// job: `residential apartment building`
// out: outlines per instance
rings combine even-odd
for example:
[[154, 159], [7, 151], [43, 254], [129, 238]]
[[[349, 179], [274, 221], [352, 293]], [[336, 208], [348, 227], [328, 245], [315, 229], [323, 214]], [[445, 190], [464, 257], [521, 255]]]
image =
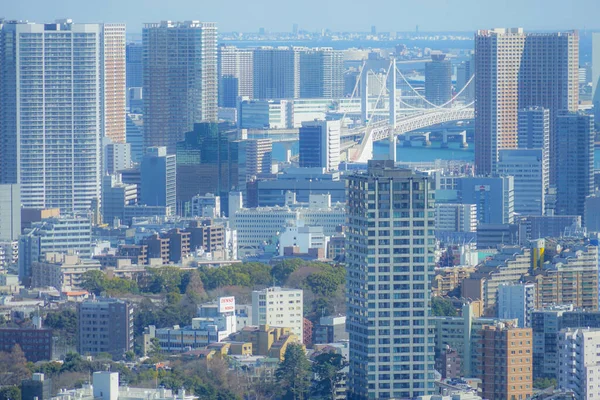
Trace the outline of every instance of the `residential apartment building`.
[[193, 124], [203, 121], [217, 122], [218, 105], [217, 28], [215, 23], [195, 21], [176, 22], [168, 21], [144, 24], [143, 33], [144, 58], [143, 63], [144, 133], [145, 147], [166, 146], [169, 154], [174, 154], [177, 142], [183, 140], [184, 134], [193, 129]]
[[549, 110], [550, 124], [550, 182], [554, 184], [555, 178], [554, 173], [557, 169], [554, 157], [557, 153], [554, 120], [560, 111], [576, 111], [578, 106], [578, 97], [579, 37], [577, 32], [527, 33], [522, 28], [479, 30], [475, 36], [475, 109], [475, 160], [477, 174], [489, 174], [494, 173], [499, 150], [518, 147], [518, 110], [534, 106], [543, 107]]
[[477, 204], [471, 204], [441, 203], [436, 203], [435, 208], [435, 223], [436, 231], [459, 232], [476, 232], [477, 228]]
[[303, 313], [303, 291], [300, 289], [293, 289], [277, 287], [271, 287], [263, 290], [256, 290], [252, 292], [252, 317], [254, 322], [260, 325], [267, 325], [275, 327], [283, 327], [290, 328], [292, 333], [297, 336], [300, 343], [303, 343], [303, 332], [304, 328]]
[[482, 397], [488, 399], [527, 399], [533, 395], [532, 362], [532, 328], [519, 328], [501, 325], [495, 326], [484, 326], [481, 335], [481, 340], [478, 345], [478, 353], [481, 364]]
[[219, 106], [233, 108], [237, 106], [237, 98], [241, 96], [253, 98], [254, 89], [253, 82], [253, 53], [252, 49], [243, 49], [232, 46], [219, 46]]
[[19, 237], [19, 279], [26, 285], [30, 285], [31, 271], [31, 266], [33, 262], [44, 262], [46, 254], [51, 252], [69, 254], [77, 254], [82, 258], [88, 258], [91, 256], [92, 244], [92, 228], [90, 216], [62, 216], [44, 219], [40, 222], [33, 223], [31, 228], [27, 230]]
[[518, 322], [518, 327], [531, 327], [531, 313], [535, 308], [535, 284], [508, 284], [498, 286], [497, 301], [497, 317], [507, 319], [516, 319]]
[[579, 328], [561, 330], [558, 336], [559, 361], [558, 380], [558, 388], [573, 391], [576, 399], [593, 399], [600, 396], [600, 388], [597, 382], [600, 371], [600, 356], [597, 349], [600, 345], [600, 329]]
[[432, 185], [428, 177], [406, 169], [396, 169], [393, 161], [369, 160], [368, 171], [351, 174], [347, 180], [347, 195], [348, 229], [346, 233], [347, 295], [347, 317], [346, 324], [350, 340], [348, 388], [349, 395], [356, 399], [379, 398], [411, 398], [434, 393], [434, 338], [430, 335], [429, 282], [434, 270], [434, 206]]
[[0, 179], [0, 183], [20, 184], [21, 200], [24, 207], [35, 208], [57, 207], [64, 213], [89, 211], [92, 201], [100, 199], [101, 165], [101, 140], [104, 135], [117, 142], [124, 142], [125, 128], [125, 26], [121, 24], [81, 24], [65, 19], [46, 24], [12, 21], [3, 21], [0, 25], [0, 52], [4, 67], [0, 73]]
[[123, 356], [128, 351], [133, 350], [134, 340], [133, 313], [133, 306], [128, 302], [116, 299], [99, 298], [91, 300], [87, 300], [78, 304], [78, 352], [83, 355], [96, 355], [103, 352], [119, 357]]

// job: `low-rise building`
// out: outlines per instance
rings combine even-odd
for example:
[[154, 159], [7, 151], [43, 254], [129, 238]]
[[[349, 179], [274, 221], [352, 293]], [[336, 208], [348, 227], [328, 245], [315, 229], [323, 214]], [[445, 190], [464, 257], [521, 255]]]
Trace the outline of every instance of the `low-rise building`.
[[349, 336], [346, 330], [346, 316], [340, 315], [335, 316], [325, 316], [320, 318], [319, 324], [314, 327], [314, 343], [319, 344], [332, 343], [344, 340], [348, 340]]
[[11, 352], [15, 345], [19, 345], [24, 354], [26, 359], [31, 362], [47, 361], [52, 359], [53, 342], [51, 329], [47, 329], [31, 327], [32, 328], [0, 328], [0, 351], [5, 352]]
[[283, 327], [290, 328], [293, 333], [298, 337], [300, 342], [302, 343], [304, 333], [303, 322], [303, 290], [277, 287], [272, 287], [261, 290], [252, 291], [252, 309], [254, 322], [260, 325], [268, 325], [276, 327]]
[[258, 326], [248, 326], [242, 329], [238, 332], [230, 336], [232, 343], [231, 349], [233, 354], [237, 354], [237, 348], [241, 351], [250, 344], [252, 349], [252, 355], [260, 355], [283, 360], [286, 348], [289, 344], [296, 343], [301, 343], [301, 336], [295, 335], [291, 329], [286, 327], [272, 327], [268, 325], [262, 325]]
[[82, 283], [83, 275], [89, 271], [102, 269], [99, 261], [91, 259], [82, 259], [76, 255], [69, 255], [61, 253], [47, 253], [43, 262], [33, 262], [31, 268], [32, 272], [31, 287], [53, 287], [60, 291], [69, 291], [82, 289]]

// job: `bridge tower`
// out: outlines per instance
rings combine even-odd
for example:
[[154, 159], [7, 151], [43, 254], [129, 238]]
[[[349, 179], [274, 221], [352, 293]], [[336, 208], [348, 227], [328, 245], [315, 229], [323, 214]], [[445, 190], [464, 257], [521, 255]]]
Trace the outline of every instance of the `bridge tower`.
[[388, 87], [389, 97], [389, 123], [390, 127], [389, 132], [389, 159], [395, 162], [396, 160], [396, 138], [395, 131], [397, 124], [397, 107], [396, 100], [397, 102], [396, 92], [397, 84], [396, 61], [395, 57], [391, 57], [390, 66], [390, 70], [388, 74], [388, 81], [389, 89]]
[[361, 119], [363, 124], [366, 125], [368, 122], [368, 78], [369, 72], [367, 68], [367, 62], [366, 59], [363, 63], [359, 76], [360, 84], [361, 108]]

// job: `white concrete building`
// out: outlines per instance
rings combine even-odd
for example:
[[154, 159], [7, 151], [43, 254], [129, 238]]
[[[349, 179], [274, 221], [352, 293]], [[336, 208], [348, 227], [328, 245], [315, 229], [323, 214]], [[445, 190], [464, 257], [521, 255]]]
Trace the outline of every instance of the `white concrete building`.
[[121, 24], [96, 24], [74, 23], [69, 18], [46, 24], [17, 21], [4, 21], [0, 26], [0, 51], [3, 68], [0, 72], [0, 87], [13, 89], [3, 89], [0, 104], [4, 116], [0, 129], [0, 139], [4, 144], [0, 161], [0, 183], [20, 183], [22, 205], [31, 208], [59, 207], [62, 213], [82, 212], [89, 209], [92, 201], [100, 198], [101, 174], [101, 137], [106, 136], [116, 141], [124, 140], [125, 118], [125, 26]]
[[545, 207], [545, 193], [548, 186], [548, 174], [545, 166], [544, 151], [541, 149], [513, 149], [509, 150], [500, 150], [497, 166], [497, 171], [499, 175], [514, 176], [514, 213], [521, 215], [532, 215], [536, 216], [543, 215]]
[[562, 330], [558, 335], [559, 362], [558, 381], [558, 389], [571, 390], [575, 393], [575, 398], [580, 399], [596, 399], [600, 397], [600, 386], [598, 382], [600, 379], [600, 352], [597, 351], [600, 346], [600, 329], [583, 328]]
[[437, 203], [435, 203], [435, 226], [437, 231], [464, 232], [475, 232], [477, 228], [477, 204]]
[[199, 397], [191, 395], [186, 395], [185, 390], [181, 389], [180, 393], [175, 393], [171, 390], [163, 388], [155, 389], [129, 387], [128, 385], [122, 386], [119, 385], [119, 372], [99, 371], [92, 374], [92, 384], [84, 384], [80, 389], [62, 390], [55, 396], [50, 398], [50, 400], [70, 400], [74, 399], [85, 400], [195, 400]]
[[498, 318], [507, 319], [518, 319], [518, 327], [531, 327], [532, 318], [531, 313], [535, 308], [535, 286], [532, 282], [528, 284], [507, 284], [498, 286], [497, 301], [497, 314]]
[[260, 325], [269, 325], [277, 327], [289, 327], [302, 343], [303, 339], [303, 290], [277, 287], [272, 287], [252, 292], [252, 307], [253, 323]]
[[20, 188], [19, 184], [0, 184], [0, 241], [16, 241], [21, 233], [21, 211]]
[[322, 226], [324, 236], [331, 236], [335, 234], [337, 227], [346, 223], [345, 205], [341, 204], [331, 205], [330, 195], [309, 195], [309, 204], [301, 203], [291, 203], [283, 207], [277, 207], [239, 208], [230, 210], [231, 228], [237, 230], [238, 256], [243, 257], [256, 253], [264, 243], [274, 240], [285, 230], [287, 225], [300, 226], [303, 222], [303, 226]]
[[191, 217], [204, 217], [217, 218], [221, 217], [221, 207], [220, 196], [216, 196], [211, 193], [209, 193], [203, 196], [199, 195], [194, 196], [191, 201]]
[[326, 254], [327, 245], [329, 241], [328, 237], [324, 235], [322, 226], [303, 226], [302, 224], [299, 226], [287, 226], [284, 232], [279, 237], [279, 255], [283, 256], [285, 247], [298, 247], [300, 253], [308, 253], [308, 250], [317, 248], [322, 249]]

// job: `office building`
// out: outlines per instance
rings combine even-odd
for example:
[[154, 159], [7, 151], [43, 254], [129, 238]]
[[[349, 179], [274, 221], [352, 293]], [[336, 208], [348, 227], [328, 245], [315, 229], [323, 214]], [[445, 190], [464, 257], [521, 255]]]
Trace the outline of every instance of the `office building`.
[[[33, 208], [57, 207], [64, 213], [88, 211], [93, 200], [100, 198], [101, 156], [101, 138], [105, 136], [117, 142], [124, 141], [125, 125], [125, 52], [124, 45], [125, 27], [121, 24], [79, 24], [65, 19], [47, 24], [7, 21], [0, 25], [0, 51], [4, 67], [0, 73], [0, 140], [0, 183], [20, 183], [22, 206]], [[73, 91], [80, 94], [73, 97]]]
[[485, 223], [483, 224], [479, 224], [477, 228], [476, 239], [477, 249], [494, 249], [501, 245], [510, 246], [519, 244], [519, 230], [517, 225], [513, 224], [501, 224]]
[[46, 378], [43, 373], [33, 373], [31, 379], [26, 379], [21, 382], [21, 400], [48, 400], [51, 398], [52, 388], [52, 381], [50, 378]]
[[[330, 195], [332, 203], [345, 203], [346, 199], [345, 188], [345, 181], [341, 176], [340, 171], [332, 171], [328, 172], [321, 168], [286, 168], [284, 172], [277, 175], [276, 179], [260, 180], [256, 183], [256, 198], [251, 200], [261, 207], [284, 206], [286, 203], [287, 193], [291, 192], [295, 194], [297, 201], [307, 203], [311, 194], [318, 195]], [[250, 197], [247, 204], [251, 204]]]
[[143, 88], [143, 45], [140, 43], [126, 43], [126, 85], [127, 89], [132, 88]]
[[585, 199], [594, 192], [594, 127], [593, 116], [580, 114], [559, 115], [556, 119], [556, 170], [556, 215], [578, 215], [583, 217], [585, 213]]
[[301, 168], [322, 168], [328, 171], [333, 171], [337, 170], [340, 162], [340, 152], [341, 126], [339, 121], [331, 121], [315, 120], [315, 121], [303, 123], [299, 131], [299, 164]]
[[299, 57], [299, 83], [300, 89], [299, 96], [302, 98], [318, 98], [339, 99], [343, 97], [344, 83], [344, 73], [343, 52], [335, 50], [331, 48], [315, 48], [313, 49], [301, 49]]
[[526, 399], [531, 397], [533, 393], [532, 366], [532, 328], [520, 328], [498, 325], [496, 326], [485, 326], [482, 330], [480, 346], [478, 351], [482, 374], [480, 376], [483, 393], [482, 397], [486, 399]]
[[145, 24], [143, 29], [144, 65], [143, 83], [144, 91], [144, 131], [145, 147], [166, 146], [169, 154], [175, 154], [176, 144], [184, 138], [184, 134], [193, 129], [193, 124], [203, 121], [217, 122], [218, 102], [217, 39], [217, 24], [195, 21], [177, 22], [163, 21], [162, 22]]
[[302, 342], [304, 326], [303, 315], [303, 291], [300, 289], [293, 289], [277, 287], [270, 287], [262, 290], [256, 290], [252, 292], [252, 317], [254, 322], [261, 326], [266, 325], [275, 327], [290, 328], [292, 333], [298, 337], [301, 344]]
[[191, 201], [191, 217], [198, 217], [217, 218], [221, 217], [221, 206], [220, 197], [210, 193], [203, 196], [199, 195], [194, 196]]
[[31, 327], [32, 328], [0, 328], [0, 352], [11, 352], [15, 345], [19, 345], [25, 356], [28, 362], [48, 361], [52, 360], [53, 341], [51, 329], [47, 329]]
[[571, 236], [577, 232], [581, 232], [581, 216], [566, 215], [562, 216], [529, 216], [517, 218], [516, 223], [518, 227], [519, 244], [527, 245], [529, 240], [549, 237], [556, 238], [560, 238], [566, 236]]
[[253, 81], [253, 51], [250, 49], [241, 49], [234, 46], [219, 46], [219, 107], [235, 108], [237, 105], [237, 99], [241, 96], [252, 99], [254, 90]]
[[47, 253], [54, 252], [77, 254], [83, 258], [89, 258], [91, 254], [92, 243], [91, 232], [92, 228], [90, 216], [86, 215], [77, 215], [75, 216], [63, 216], [48, 218], [38, 222], [34, 222], [31, 227], [23, 232], [19, 239], [19, 278], [27, 287], [31, 276], [31, 266], [33, 262], [44, 260]]
[[126, 141], [130, 146], [130, 151], [131, 161], [134, 163], [140, 163], [144, 153], [144, 149], [143, 120], [142, 116], [139, 114], [127, 114], [126, 121]]
[[587, 197], [585, 201], [585, 212], [584, 216], [586, 223], [585, 227], [588, 232], [600, 232], [600, 193], [596, 192], [595, 193]]
[[131, 145], [128, 143], [107, 143], [104, 147], [104, 164], [103, 173], [111, 175], [117, 173], [118, 171], [131, 168], [132, 164], [131, 155]]
[[543, 156], [543, 178], [544, 190], [548, 190], [549, 182], [550, 134], [550, 112], [547, 108], [537, 107], [529, 107], [518, 110], [518, 122], [517, 145], [519, 149], [538, 149], [542, 150]]
[[212, 123], [199, 123], [194, 125], [193, 130], [185, 134], [185, 140], [177, 144], [177, 203], [182, 209], [186, 209], [186, 203], [190, 202], [194, 195], [205, 195], [209, 193], [220, 196], [224, 209], [227, 210], [228, 192], [237, 188], [239, 176], [238, 171], [238, 141], [229, 141], [228, 134], [229, 126]]
[[573, 391], [576, 399], [593, 399], [600, 396], [600, 388], [597, 383], [598, 375], [600, 371], [600, 354], [597, 349], [600, 345], [600, 329], [581, 328], [577, 329], [569, 329], [561, 330], [558, 336], [559, 362], [558, 380], [558, 388], [560, 389]]
[[272, 152], [273, 146], [271, 138], [265, 139], [248, 139], [240, 140], [238, 144], [238, 172], [239, 178], [237, 187], [244, 193], [246, 190], [246, 183], [260, 176], [266, 176], [271, 174], [273, 161]]
[[457, 179], [457, 187], [460, 203], [467, 204], [475, 204], [477, 207], [477, 219], [479, 224], [512, 224], [514, 220], [514, 178], [511, 176], [493, 176], [489, 177], [462, 177]]
[[17, 240], [21, 232], [21, 212], [20, 189], [19, 184], [0, 184], [0, 242], [4, 242]]
[[435, 52], [431, 52], [431, 61], [425, 64], [425, 99], [436, 106], [449, 105], [448, 103], [452, 98], [452, 68], [451, 61], [446, 58], [446, 54]]
[[577, 32], [533, 33], [525, 33], [522, 28], [506, 29], [480, 30], [475, 34], [475, 50], [474, 61], [476, 73], [475, 78], [475, 159], [476, 173], [485, 175], [495, 172], [499, 150], [516, 148], [518, 144], [518, 110], [534, 106], [542, 107], [549, 110], [550, 122], [550, 184], [555, 182], [554, 172], [560, 169], [555, 166], [554, 156], [558, 147], [555, 137], [554, 120], [560, 111], [577, 111], [579, 90], [578, 82], [579, 52], [579, 38]]
[[346, 330], [346, 317], [342, 315], [336, 316], [324, 316], [319, 319], [319, 324], [314, 327], [314, 344], [320, 344], [331, 343], [348, 340], [348, 334]]
[[138, 189], [136, 184], [126, 184], [122, 182], [120, 173], [115, 175], [108, 175], [103, 177], [101, 210], [103, 222], [110, 225], [114, 224], [116, 218], [124, 223], [125, 207], [137, 204], [138, 196]]
[[572, 311], [573, 305], [564, 305], [562, 306], [555, 306], [541, 310], [532, 310], [532, 317], [533, 345], [533, 379], [556, 379], [558, 375], [559, 365], [559, 349], [557, 344], [559, 331], [562, 329], [562, 317], [565, 312]]
[[498, 318], [509, 319], [516, 319], [518, 322], [518, 327], [531, 327], [531, 313], [535, 306], [535, 284], [509, 284], [498, 286], [497, 313]]
[[[324, 236], [331, 236], [335, 234], [340, 226], [344, 225], [346, 220], [346, 213], [344, 205], [340, 203], [331, 205], [331, 196], [312, 194], [306, 203], [291, 201], [284, 206], [249, 208], [232, 208], [230, 217], [232, 226], [237, 232], [238, 249], [240, 257], [258, 253], [265, 243], [271, 242], [290, 224], [294, 226], [318, 226], [323, 227]], [[289, 193], [289, 197], [293, 198], [293, 194]]]
[[472, 56], [468, 61], [464, 61], [457, 65], [456, 70], [456, 92], [458, 93], [462, 92], [460, 97], [466, 105], [474, 101], [475, 85], [472, 81], [465, 89], [465, 87], [470, 81], [474, 74], [474, 64]]
[[544, 153], [542, 149], [504, 149], [499, 151], [499, 157], [497, 165], [497, 173], [500, 175], [513, 177], [514, 185], [514, 213], [518, 215], [523, 215], [527, 216], [531, 215], [540, 216], [544, 214], [545, 206], [545, 196], [548, 185], [548, 173], [544, 166]]
[[600, 32], [592, 33], [592, 98], [594, 114], [596, 125], [600, 120], [600, 92], [598, 89], [600, 82]]
[[167, 155], [167, 147], [162, 147], [152, 147], [148, 148], [142, 160], [140, 169], [141, 173], [141, 181], [140, 190], [143, 203], [149, 206], [154, 206], [169, 207], [173, 215], [176, 209], [176, 180], [177, 176], [176, 159], [176, 155]]
[[94, 355], [105, 352], [121, 358], [127, 351], [133, 350], [134, 340], [133, 315], [133, 306], [129, 303], [118, 299], [99, 298], [91, 300], [87, 300], [78, 304], [78, 353], [84, 355]]
[[250, 100], [243, 97], [238, 105], [238, 128], [249, 129], [283, 129], [292, 127], [292, 111], [291, 103], [287, 100]]
[[300, 81], [299, 77], [300, 73], [300, 51], [296, 48], [281, 47], [277, 48], [269, 47], [261, 47], [253, 50], [253, 95], [254, 99], [292, 99], [300, 97]]
[[434, 393], [434, 338], [430, 334], [429, 283], [434, 267], [434, 211], [433, 192], [429, 178], [406, 169], [396, 169], [392, 161], [370, 160], [367, 172], [357, 172], [347, 178], [347, 197], [348, 229], [346, 233], [347, 295], [347, 327], [350, 342], [348, 387], [349, 395], [356, 399], [379, 398], [411, 398]]
[[435, 223], [436, 231], [440, 232], [444, 231], [453, 232], [477, 232], [477, 206], [474, 204], [437, 203], [436, 202], [435, 206]]

